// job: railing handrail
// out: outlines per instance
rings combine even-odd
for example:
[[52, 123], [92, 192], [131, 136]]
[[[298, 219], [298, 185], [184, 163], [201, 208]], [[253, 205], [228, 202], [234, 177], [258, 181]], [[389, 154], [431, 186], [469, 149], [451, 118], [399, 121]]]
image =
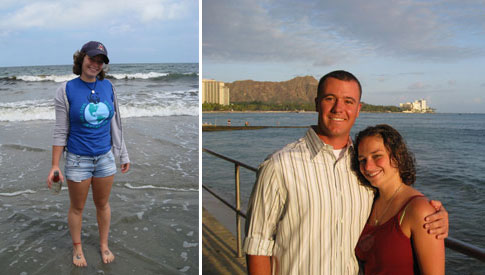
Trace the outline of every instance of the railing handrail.
[[233, 163], [252, 171], [256, 172], [259, 170], [256, 168], [251, 166], [236, 160], [230, 158], [215, 152], [205, 148], [202, 148], [203, 152], [206, 152], [217, 157]]
[[246, 219], [247, 217], [246, 213], [244, 211], [238, 210], [237, 210], [235, 206], [231, 205], [228, 201], [224, 199], [220, 196], [218, 195], [212, 190], [208, 187], [203, 185], [202, 187], [207, 191], [212, 194], [212, 195], [223, 203], [228, 207], [233, 210], [233, 211], [237, 213], [242, 217]]
[[[460, 240], [448, 236], [445, 240], [445, 247], [446, 247], [455, 251], [485, 262], [485, 249], [476, 246]], [[233, 163], [237, 166], [240, 166], [252, 171], [256, 172], [259, 170], [256, 168], [236, 160], [230, 158], [205, 148], [201, 150], [217, 157]], [[246, 213], [238, 209], [234, 206], [218, 195], [212, 190], [203, 184], [202, 183], [202, 187], [234, 211], [238, 217], [240, 216], [246, 218]], [[238, 255], [240, 255], [240, 251], [238, 251]], [[240, 238], [239, 233], [237, 238]], [[237, 181], [240, 179], [236, 179]]]

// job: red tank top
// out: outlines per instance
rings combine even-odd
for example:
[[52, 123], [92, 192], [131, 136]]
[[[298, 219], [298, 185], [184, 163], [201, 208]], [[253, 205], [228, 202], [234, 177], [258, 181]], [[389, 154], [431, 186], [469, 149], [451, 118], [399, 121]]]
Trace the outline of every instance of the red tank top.
[[357, 258], [364, 263], [365, 274], [420, 274], [413, 250], [411, 239], [406, 236], [402, 231], [399, 224], [399, 218], [402, 212], [412, 199], [418, 197], [422, 197], [422, 195], [417, 195], [411, 197], [402, 207], [396, 215], [383, 224], [375, 226], [366, 224], [357, 244], [355, 251]]

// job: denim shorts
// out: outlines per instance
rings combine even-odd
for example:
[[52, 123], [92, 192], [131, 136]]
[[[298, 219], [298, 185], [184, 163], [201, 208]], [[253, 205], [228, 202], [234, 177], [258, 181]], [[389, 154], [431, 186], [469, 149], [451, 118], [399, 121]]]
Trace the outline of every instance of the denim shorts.
[[116, 167], [114, 156], [111, 150], [106, 153], [101, 155], [95, 156], [83, 156], [79, 155], [69, 152], [66, 153], [65, 175], [67, 179], [76, 182], [80, 182], [87, 179], [94, 177], [101, 178], [110, 176], [115, 174], [117, 170]]

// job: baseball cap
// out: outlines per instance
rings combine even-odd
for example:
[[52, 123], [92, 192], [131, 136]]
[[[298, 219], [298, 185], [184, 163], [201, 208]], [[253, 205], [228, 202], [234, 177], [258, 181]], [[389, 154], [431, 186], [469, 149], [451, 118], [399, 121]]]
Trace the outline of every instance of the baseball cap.
[[107, 65], [109, 63], [108, 54], [105, 46], [100, 42], [94, 41], [90, 41], [83, 45], [83, 46], [80, 51], [86, 53], [89, 57], [93, 57], [97, 55], [103, 55], [104, 61]]

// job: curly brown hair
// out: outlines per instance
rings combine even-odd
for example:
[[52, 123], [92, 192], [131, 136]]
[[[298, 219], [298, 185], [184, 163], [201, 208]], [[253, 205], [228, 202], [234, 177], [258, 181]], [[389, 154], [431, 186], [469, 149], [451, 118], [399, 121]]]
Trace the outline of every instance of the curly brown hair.
[[367, 186], [373, 187], [372, 186], [360, 171], [360, 164], [358, 158], [358, 149], [361, 142], [365, 137], [376, 136], [382, 138], [385, 147], [390, 154], [390, 158], [396, 166], [398, 168], [401, 179], [407, 185], [412, 185], [416, 179], [416, 164], [414, 154], [408, 150], [403, 138], [397, 130], [386, 124], [381, 124], [372, 127], [368, 127], [356, 135], [353, 152], [352, 163], [352, 169], [357, 175], [361, 183]]
[[[74, 63], [73, 66], [73, 73], [77, 75], [81, 75], [82, 73], [82, 66], [84, 58], [86, 55], [87, 54], [78, 50], [74, 53], [73, 58]], [[97, 76], [98, 80], [102, 80], [105, 78], [108, 67], [105, 65], [104, 65], [102, 70], [101, 71]]]

